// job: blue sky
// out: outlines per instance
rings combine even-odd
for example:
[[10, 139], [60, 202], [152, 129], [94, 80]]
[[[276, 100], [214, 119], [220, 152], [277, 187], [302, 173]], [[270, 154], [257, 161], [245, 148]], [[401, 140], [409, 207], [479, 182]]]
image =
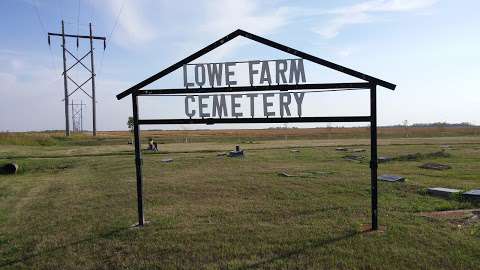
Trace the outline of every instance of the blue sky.
[[[398, 85], [396, 92], [380, 88], [378, 101], [379, 125], [399, 124], [405, 120], [411, 123], [446, 121], [480, 123], [480, 93], [478, 85], [480, 76], [480, 34], [479, 1], [417, 0], [304, 1], [216, 0], [207, 1], [85, 0], [7, 0], [0, 2], [0, 82], [0, 131], [17, 131], [59, 129], [64, 128], [63, 85], [60, 40], [53, 38], [51, 48], [47, 45], [46, 31], [59, 32], [61, 19], [66, 20], [66, 31], [70, 33], [87, 33], [89, 21], [94, 23], [94, 34], [107, 36], [107, 48], [104, 53], [101, 43], [96, 43], [96, 57], [98, 109], [98, 129], [103, 130], [126, 129], [126, 119], [131, 113], [130, 99], [116, 100], [116, 94], [238, 28], [251, 32]], [[303, 110], [312, 115], [325, 116], [368, 113], [366, 93], [311, 94]], [[288, 58], [287, 55], [240, 38], [208, 54], [197, 61], [221, 61]], [[183, 99], [154, 98], [142, 101], [142, 116], [183, 116]], [[329, 70], [312, 65], [306, 65], [308, 82], [325, 82], [352, 81], [352, 79]], [[181, 73], [176, 72], [154, 86], [183, 87]], [[88, 102], [84, 125], [90, 127], [90, 100], [80, 92], [72, 96], [72, 100]], [[84, 42], [77, 51], [74, 39], [66, 45], [76, 54], [83, 55], [86, 48]], [[70, 74], [80, 81], [85, 78], [80, 68]], [[174, 126], [168, 128], [189, 128]]]

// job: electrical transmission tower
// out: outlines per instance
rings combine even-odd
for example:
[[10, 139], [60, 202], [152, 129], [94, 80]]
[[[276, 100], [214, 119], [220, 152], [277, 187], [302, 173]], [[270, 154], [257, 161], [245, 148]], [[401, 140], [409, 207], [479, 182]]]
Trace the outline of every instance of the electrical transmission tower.
[[[93, 129], [93, 136], [96, 136], [96, 108], [95, 85], [95, 76], [96, 76], [94, 68], [94, 53], [93, 40], [103, 40], [104, 45], [103, 48], [106, 49], [106, 37], [93, 36], [91, 23], [89, 23], [89, 35], [81, 35], [65, 34], [64, 22], [62, 19], [62, 29], [61, 33], [52, 33], [48, 32], [48, 43], [50, 46], [50, 36], [57, 36], [62, 38], [63, 58], [63, 68], [64, 86], [65, 118], [65, 135], [70, 136], [69, 112], [68, 108], [69, 102], [69, 97], [74, 94], [78, 90], [80, 90], [90, 97], [92, 101]], [[79, 58], [76, 56], [66, 48], [66, 38], [75, 38], [77, 47], [78, 48], [80, 39], [88, 39], [90, 43], [90, 50], [83, 56]], [[78, 64], [82, 66], [90, 73], [90, 77], [85, 81], [79, 84], [68, 75], [68, 71], [69, 71]], [[74, 64], [67, 68], [67, 53], [75, 60]], [[91, 94], [89, 94], [84, 88], [81, 88], [91, 80]], [[90, 54], [90, 68], [82, 62]], [[76, 87], [73, 91], [69, 91], [68, 84], [69, 80]]]
[[79, 133], [83, 132], [83, 107], [87, 105], [81, 101], [80, 103], [76, 103], [72, 100], [71, 104], [70, 102], [71, 107], [72, 125], [72, 131], [75, 132]]

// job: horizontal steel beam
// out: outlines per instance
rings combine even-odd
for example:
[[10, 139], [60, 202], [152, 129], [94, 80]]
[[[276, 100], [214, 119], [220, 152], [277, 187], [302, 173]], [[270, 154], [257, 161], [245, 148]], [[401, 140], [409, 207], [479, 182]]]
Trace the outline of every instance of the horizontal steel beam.
[[[54, 33], [50, 33], [49, 31], [48, 35], [57, 36], [62, 36], [76, 38], [85, 38], [90, 39], [90, 36], [86, 35], [76, 35], [68, 34]], [[106, 38], [106, 37], [92, 36], [91, 38], [93, 39], [104, 40], [105, 42]]]
[[156, 124], [160, 125], [165, 124], [205, 124], [209, 125], [218, 124], [229, 124], [252, 123], [300, 123], [323, 122], [367, 122], [371, 121], [370, 116], [335, 116], [331, 117], [300, 117], [268, 118], [220, 118], [186, 119], [139, 119], [138, 123], [142, 125], [152, 125]]
[[[255, 59], [255, 60], [234, 61], [228, 61], [228, 63], [248, 63], [252, 61], [270, 62], [274, 62], [280, 60], [304, 60], [301, 58], [284, 58], [282, 59], [275, 59], [259, 60]], [[198, 65], [217, 64], [223, 64], [227, 62], [204, 62], [202, 63], [191, 63], [185, 64], [191, 66]]]
[[187, 88], [165, 89], [151, 89], [137, 90], [135, 94], [140, 96], [151, 95], [187, 94], [213, 93], [230, 92], [248, 92], [271, 91], [307, 90], [315, 90], [336, 89], [340, 90], [345, 89], [370, 89], [371, 84], [367, 82], [359, 82], [357, 83], [339, 83], [317, 84], [295, 84], [288, 85], [284, 84], [280, 85], [272, 85], [250, 86], [223, 87], [207, 88]]

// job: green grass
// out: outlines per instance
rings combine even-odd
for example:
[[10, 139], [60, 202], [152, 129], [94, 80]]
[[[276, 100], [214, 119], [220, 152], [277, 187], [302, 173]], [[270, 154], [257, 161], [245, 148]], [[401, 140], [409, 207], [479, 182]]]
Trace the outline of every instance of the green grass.
[[[480, 262], [480, 230], [478, 224], [458, 228], [445, 221], [417, 216], [417, 212], [475, 208], [479, 206], [459, 198], [442, 199], [428, 196], [424, 191], [426, 187], [437, 186], [467, 189], [480, 187], [480, 140], [466, 144], [456, 138], [455, 150], [447, 150], [449, 156], [433, 157], [428, 154], [439, 150], [444, 141], [432, 139], [430, 145], [413, 138], [410, 144], [390, 144], [379, 146], [380, 156], [397, 156], [421, 152], [420, 159], [413, 161], [397, 160], [379, 165], [379, 173], [399, 174], [408, 177], [405, 183], [379, 183], [379, 220], [385, 232], [366, 233], [361, 230], [370, 223], [370, 184], [368, 162], [357, 163], [341, 159], [345, 152], [335, 151], [333, 146], [295, 145], [301, 152], [291, 153], [288, 143], [274, 149], [276, 143], [248, 146], [246, 159], [232, 159], [216, 156], [216, 152], [204, 151], [210, 144], [187, 144], [188, 154], [166, 144], [162, 153], [144, 155], [145, 215], [149, 223], [144, 229], [131, 229], [136, 220], [136, 197], [134, 164], [131, 149], [126, 146], [106, 146], [101, 152], [78, 144], [74, 151], [62, 144], [28, 147], [10, 146], [0, 158], [0, 163], [16, 161], [22, 169], [16, 176], [0, 175], [0, 269], [477, 269]], [[424, 161], [451, 164], [452, 170], [432, 171], [418, 168]], [[277, 174], [284, 170], [295, 177], [282, 177]], [[161, 163], [166, 156], [175, 159], [172, 163]], [[209, 150], [224, 150], [222, 145]]]

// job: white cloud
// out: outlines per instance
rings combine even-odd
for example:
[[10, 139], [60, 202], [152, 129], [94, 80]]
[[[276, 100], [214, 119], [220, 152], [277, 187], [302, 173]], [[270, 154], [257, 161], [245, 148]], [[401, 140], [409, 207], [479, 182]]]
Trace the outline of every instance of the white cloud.
[[427, 8], [435, 4], [438, 0], [372, 0], [353, 5], [330, 10], [325, 12], [324, 14], [329, 14], [335, 16], [323, 26], [316, 28], [313, 30], [325, 38], [332, 38], [338, 35], [342, 29], [349, 25], [368, 23], [375, 20], [374, 13], [388, 13], [413, 11]]
[[205, 9], [207, 12], [207, 22], [200, 26], [201, 30], [211, 33], [228, 33], [236, 29], [240, 28], [247, 31], [251, 31], [260, 34], [265, 34], [275, 30], [286, 24], [286, 17], [282, 9], [277, 9], [265, 10], [259, 1], [253, 0], [246, 0], [242, 1], [232, 0], [216, 0], [206, 2]]
[[16, 76], [10, 73], [4, 73], [0, 72], [0, 83], [2, 86], [0, 90], [2, 89], [6, 91], [11, 91], [12, 89], [16, 89], [16, 80], [17, 82]]
[[[98, 1], [94, 8], [107, 15], [107, 19], [111, 24], [112, 29], [119, 13], [120, 15], [112, 39], [114, 43], [129, 49], [141, 48], [153, 42], [158, 38], [167, 39], [176, 43], [179, 48], [189, 49], [190, 44], [197, 44], [204, 40], [208, 41], [222, 36], [240, 28], [261, 35], [272, 32], [287, 24], [287, 13], [285, 9], [272, 5], [268, 7], [266, 2], [258, 0], [211, 0], [195, 1], [177, 0], [173, 5], [171, 1], [117, 0]], [[235, 45], [217, 49], [216, 54], [225, 55], [239, 46]], [[187, 45], [177, 41], [186, 36], [190, 37]], [[107, 35], [111, 34], [109, 29]]]
[[146, 17], [145, 13], [148, 9], [148, 5], [144, 5], [139, 1], [126, 1], [110, 0], [103, 2], [107, 11], [111, 17], [111, 20], [113, 24], [117, 21], [117, 25], [113, 25], [115, 33], [112, 40], [117, 44], [123, 47], [129, 48], [129, 47], [142, 45], [153, 40], [156, 35], [155, 29], [151, 23], [145, 19]]
[[351, 55], [353, 50], [352, 48], [343, 48], [345, 49], [340, 49], [338, 52], [338, 54], [342, 57], [347, 57]]
[[[263, 2], [256, 0], [246, 0], [242, 1], [232, 0], [216, 0], [214, 1], [206, 1], [204, 8], [206, 15], [205, 22], [199, 26], [199, 30], [208, 35], [217, 37], [221, 34], [227, 34], [237, 29], [241, 29], [255, 34], [262, 35], [272, 33], [288, 23], [288, 18], [284, 8], [268, 8], [261, 3]], [[246, 43], [242, 41], [222, 46], [215, 50], [215, 59], [221, 59]]]

